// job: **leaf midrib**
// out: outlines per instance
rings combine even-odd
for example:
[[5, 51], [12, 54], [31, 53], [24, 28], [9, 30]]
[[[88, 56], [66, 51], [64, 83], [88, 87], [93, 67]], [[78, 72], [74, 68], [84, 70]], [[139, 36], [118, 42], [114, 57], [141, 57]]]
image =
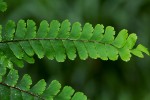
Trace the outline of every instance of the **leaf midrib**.
[[110, 43], [104, 43], [99, 41], [89, 40], [77, 39], [73, 39], [65, 38], [67, 39], [63, 38], [31, 38], [29, 39], [17, 39], [9, 40], [1, 41], [0, 44], [12, 42], [21, 42], [26, 41], [24, 42], [29, 41], [34, 41], [47, 40], [62, 40], [75, 41], [86, 42], [99, 43], [104, 44], [108, 44], [113, 46], [115, 46]]

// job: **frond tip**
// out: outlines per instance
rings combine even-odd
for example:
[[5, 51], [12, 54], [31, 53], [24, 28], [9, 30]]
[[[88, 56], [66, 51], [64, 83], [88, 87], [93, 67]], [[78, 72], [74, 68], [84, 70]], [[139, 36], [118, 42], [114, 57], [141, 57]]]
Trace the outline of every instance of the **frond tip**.
[[18, 21], [17, 25], [12, 21], [8, 21], [8, 22], [4, 28], [2, 30], [2, 26], [0, 26], [0, 51], [4, 53], [12, 62], [16, 63], [17, 62], [15, 61], [20, 62], [16, 64], [22, 66], [22, 60], [24, 60], [30, 63], [34, 63], [33, 55], [36, 54], [39, 58], [43, 58], [45, 54], [45, 57], [46, 55], [48, 59], [53, 59], [55, 58], [58, 62], [62, 62], [66, 59], [66, 55], [67, 55], [69, 59], [74, 60], [76, 57], [76, 51], [81, 59], [84, 60], [90, 57], [94, 59], [100, 58], [103, 60], [117, 60], [119, 56], [124, 61], [129, 61], [131, 56], [131, 53], [136, 56], [143, 58], [143, 56], [142, 52], [147, 53], [145, 54], [149, 55], [149, 51], [143, 46], [141, 44], [136, 47], [138, 48], [134, 48], [135, 44], [136, 44], [137, 38], [136, 34], [133, 33], [128, 35], [128, 31], [124, 29], [119, 32], [117, 36], [115, 36], [115, 32], [113, 27], [109, 26], [108, 26], [104, 29], [104, 25], [97, 24], [94, 29], [91, 24], [87, 23], [81, 29], [81, 24], [78, 22], [73, 23], [72, 27], [69, 26], [71, 26], [70, 21], [66, 20], [61, 23], [60, 23], [56, 20], [51, 21], [49, 25], [47, 21], [45, 21], [45, 20], [41, 22], [39, 28], [37, 28], [35, 22], [31, 20], [27, 20], [27, 22], [23, 21], [25, 20], [22, 20]]
[[[37, 100], [87, 100], [87, 97], [81, 92], [77, 92], [75, 93], [74, 89], [69, 86], [65, 86], [60, 92], [61, 86], [61, 85], [58, 81], [54, 80], [50, 83], [50, 84], [46, 89], [46, 83], [43, 79], [41, 80], [31, 88], [30, 87], [32, 83], [31, 77], [29, 75], [25, 74], [22, 79], [18, 83], [18, 78], [19, 78], [17, 70], [11, 69], [7, 75], [8, 76], [4, 76], [6, 73], [6, 68], [1, 66], [0, 67], [0, 98], [3, 98], [3, 100]], [[6, 77], [3, 79], [2, 81], [2, 77]]]

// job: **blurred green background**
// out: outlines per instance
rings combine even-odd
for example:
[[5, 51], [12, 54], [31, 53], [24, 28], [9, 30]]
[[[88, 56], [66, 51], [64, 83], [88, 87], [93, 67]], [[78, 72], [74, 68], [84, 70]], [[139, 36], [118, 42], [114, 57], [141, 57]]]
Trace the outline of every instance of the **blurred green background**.
[[[21, 75], [27, 73], [31, 75], [34, 81], [33, 83], [37, 82], [39, 79], [44, 78], [48, 83], [54, 79], [59, 80], [63, 85], [68, 85], [72, 86], [75, 90], [84, 92], [91, 100], [150, 100], [150, 59], [147, 55], [144, 59], [137, 58], [133, 56], [129, 62], [124, 62], [120, 60], [114, 62], [112, 61], [103, 61], [100, 59], [95, 60], [89, 59], [82, 61], [77, 57], [75, 61], [67, 60], [63, 63], [58, 63], [54, 60], [51, 61], [46, 58], [39, 60], [35, 55], [36, 63], [34, 64], [25, 64], [25, 67], [23, 69], [19, 69]], [[83, 25], [87, 22], [90, 22], [94, 26], [99, 23], [105, 26], [110, 25], [114, 27], [117, 33], [122, 29], [128, 29], [130, 33], [137, 33], [138, 37], [138, 42], [143, 44], [150, 49], [150, 16], [150, 0], [5, 0], [8, 4], [8, 10], [2, 14], [0, 12], [0, 23], [5, 24], [9, 19], [16, 21], [16, 22], [20, 19], [32, 19], [38, 24], [44, 19], [50, 22], [51, 20], [56, 19], [61, 22], [66, 19], [70, 19], [71, 23], [78, 21]]]

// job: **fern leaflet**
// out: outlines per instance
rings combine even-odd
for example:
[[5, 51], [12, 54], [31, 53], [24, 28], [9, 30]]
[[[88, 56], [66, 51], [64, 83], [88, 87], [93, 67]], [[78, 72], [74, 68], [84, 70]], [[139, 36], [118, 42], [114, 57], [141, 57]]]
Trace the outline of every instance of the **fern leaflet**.
[[20, 81], [21, 82], [17, 82], [19, 77], [18, 75], [18, 71], [14, 69], [11, 69], [7, 75], [6, 77], [5, 73], [6, 75], [6, 68], [2, 66], [0, 66], [0, 98], [3, 98], [3, 100], [34, 100], [32, 99], [40, 100], [87, 100], [87, 98], [82, 92], [78, 92], [74, 93], [76, 91], [69, 86], [65, 86], [60, 92], [61, 86], [61, 85], [58, 81], [54, 80], [51, 83], [46, 90], [46, 83], [43, 79], [38, 82], [34, 86], [30, 88], [31, 84], [32, 86], [32, 81], [30, 76], [27, 74], [26, 73]]

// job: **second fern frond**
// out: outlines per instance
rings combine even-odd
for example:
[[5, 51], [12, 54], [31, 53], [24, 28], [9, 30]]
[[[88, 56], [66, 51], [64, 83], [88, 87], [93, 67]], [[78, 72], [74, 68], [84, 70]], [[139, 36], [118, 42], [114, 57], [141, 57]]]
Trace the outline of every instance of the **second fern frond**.
[[81, 92], [75, 92], [73, 88], [69, 86], [65, 86], [60, 92], [61, 86], [61, 85], [58, 81], [54, 80], [52, 81], [50, 85], [46, 88], [46, 83], [43, 79], [38, 82], [31, 88], [29, 87], [32, 85], [32, 81], [30, 76], [27, 74], [26, 73], [18, 83], [18, 79], [19, 77], [18, 75], [18, 71], [14, 69], [9, 70], [9, 74], [8, 72], [7, 76], [5, 75], [7, 70], [6, 69], [6, 68], [0, 65], [0, 99], [7, 100], [34, 100], [32, 99], [41, 100], [87, 100], [87, 97]]

